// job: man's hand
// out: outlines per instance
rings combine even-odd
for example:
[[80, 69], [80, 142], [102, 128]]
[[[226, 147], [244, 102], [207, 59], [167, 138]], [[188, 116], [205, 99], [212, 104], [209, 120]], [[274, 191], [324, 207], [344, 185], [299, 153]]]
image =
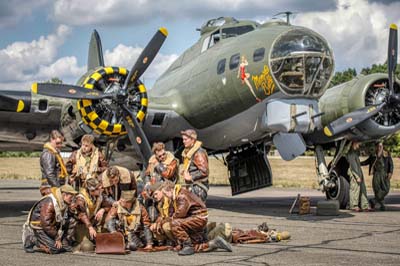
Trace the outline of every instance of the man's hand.
[[391, 180], [392, 174], [393, 173], [388, 173], [387, 178], [389, 180]]
[[357, 180], [356, 180], [359, 185], [362, 181], [362, 179], [361, 178], [357, 178]]
[[56, 240], [55, 245], [55, 246], [57, 249], [61, 249], [62, 248], [62, 244], [61, 240]]
[[153, 232], [155, 232], [157, 227], [156, 223], [153, 223], [151, 224], [149, 229]]
[[93, 226], [89, 227], [89, 234], [91, 239], [95, 239], [97, 234], [97, 233]]
[[187, 171], [184, 171], [183, 178], [184, 176], [185, 181], [192, 182], [193, 180], [189, 172], [190, 171], [185, 170]]
[[105, 209], [101, 208], [103, 209], [101, 209], [97, 212], [95, 216], [95, 220], [99, 222], [101, 221], [105, 211]]

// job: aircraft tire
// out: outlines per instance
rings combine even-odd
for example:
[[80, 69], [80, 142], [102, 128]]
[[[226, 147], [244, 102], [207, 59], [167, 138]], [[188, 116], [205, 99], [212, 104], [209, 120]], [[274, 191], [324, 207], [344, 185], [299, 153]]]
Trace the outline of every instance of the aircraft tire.
[[339, 175], [334, 171], [332, 172], [333, 178], [332, 176], [332, 181], [334, 181], [336, 185], [337, 186], [333, 188], [326, 191], [326, 195], [327, 199], [336, 200], [338, 200], [341, 209], [346, 209], [348, 205], [349, 201], [349, 184], [348, 180], [344, 177], [340, 175]]

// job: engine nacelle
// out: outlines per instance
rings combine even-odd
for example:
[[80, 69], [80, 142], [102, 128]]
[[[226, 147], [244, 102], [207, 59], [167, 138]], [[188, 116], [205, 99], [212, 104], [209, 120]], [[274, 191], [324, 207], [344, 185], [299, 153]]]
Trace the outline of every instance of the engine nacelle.
[[[379, 104], [383, 102], [389, 93], [388, 84], [388, 78], [387, 74], [372, 74], [370, 75], [361, 75], [350, 81], [327, 90], [325, 94], [320, 98], [319, 105], [319, 110], [325, 114], [321, 117], [323, 126], [346, 114], [362, 107]], [[358, 131], [352, 133], [359, 135], [362, 140], [375, 139], [392, 134], [400, 129], [400, 107], [393, 104], [387, 104], [382, 111], [370, 119], [357, 126]], [[394, 84], [394, 93], [400, 93], [400, 84], [396, 81]]]

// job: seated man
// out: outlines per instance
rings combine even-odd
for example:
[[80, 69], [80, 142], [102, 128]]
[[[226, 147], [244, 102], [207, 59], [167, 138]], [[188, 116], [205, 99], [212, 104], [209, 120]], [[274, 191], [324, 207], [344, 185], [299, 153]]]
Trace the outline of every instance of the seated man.
[[160, 247], [161, 246], [165, 245], [172, 246], [176, 246], [175, 239], [172, 233], [170, 220], [173, 215], [174, 210], [173, 205], [170, 199], [165, 196], [160, 189], [162, 184], [163, 183], [159, 182], [154, 184], [149, 187], [152, 197], [157, 203], [156, 207], [158, 211], [158, 215], [155, 221], [151, 224], [150, 229], [152, 232]]
[[118, 201], [117, 206], [113, 206], [106, 217], [106, 227], [108, 231], [112, 233], [118, 231], [122, 232], [125, 237], [126, 243], [126, 248], [132, 251], [145, 247], [140, 235], [143, 233], [146, 245], [145, 249], [152, 249], [152, 235], [149, 229], [150, 221], [146, 209], [140, 204], [135, 195], [135, 191], [122, 191], [120, 200]]
[[[95, 240], [97, 231], [101, 231], [103, 224], [104, 213], [108, 211], [111, 207], [112, 203], [108, 201], [103, 199], [102, 194], [102, 188], [100, 183], [97, 178], [91, 178], [85, 181], [85, 186], [80, 189], [79, 193], [76, 197], [74, 208], [76, 214], [80, 222], [77, 224], [76, 237], [78, 244], [81, 244], [84, 239], [88, 239]], [[96, 231], [95, 226], [97, 229]]]
[[101, 176], [101, 180], [103, 188], [104, 188], [103, 195], [109, 198], [111, 202], [120, 200], [122, 191], [133, 190], [137, 191], [136, 179], [133, 173], [126, 168], [118, 166], [113, 166], [106, 169]]
[[55, 254], [67, 251], [71, 251], [71, 246], [74, 239], [74, 231], [76, 222], [70, 213], [69, 208], [72, 202], [73, 198], [77, 193], [70, 185], [64, 185], [59, 188], [52, 188], [51, 193], [46, 195], [36, 203], [34, 205], [29, 213], [27, 221], [24, 226], [23, 231], [23, 240], [24, 250], [29, 253], [35, 251], [32, 249], [36, 246], [49, 254]]
[[217, 248], [221, 248], [232, 252], [231, 246], [226, 241], [219, 237], [207, 243], [204, 237], [204, 234], [208, 219], [208, 211], [203, 201], [194, 194], [183, 188], [179, 185], [175, 185], [169, 181], [165, 181], [159, 188], [163, 195], [169, 199], [174, 207], [174, 212], [170, 220], [172, 233], [179, 244], [184, 247], [178, 252], [178, 255], [191, 255], [197, 252], [213, 250]]

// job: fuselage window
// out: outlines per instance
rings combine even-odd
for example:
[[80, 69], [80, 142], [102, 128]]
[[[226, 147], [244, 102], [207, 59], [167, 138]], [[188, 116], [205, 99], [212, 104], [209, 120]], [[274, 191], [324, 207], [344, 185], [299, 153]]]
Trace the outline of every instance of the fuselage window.
[[223, 38], [228, 38], [233, 37], [244, 34], [248, 32], [252, 31], [255, 29], [251, 26], [247, 25], [248, 26], [242, 26], [227, 28], [223, 28], [222, 30], [222, 34]]
[[253, 56], [253, 61], [256, 62], [260, 61], [264, 58], [265, 52], [265, 48], [259, 48], [255, 50]]
[[240, 58], [240, 54], [238, 53], [236, 54], [232, 56], [231, 55], [229, 66], [231, 70], [237, 68], [237, 67], [239, 64]]
[[223, 59], [218, 62], [217, 69], [217, 74], [219, 75], [225, 72], [226, 59], [225, 58]]

